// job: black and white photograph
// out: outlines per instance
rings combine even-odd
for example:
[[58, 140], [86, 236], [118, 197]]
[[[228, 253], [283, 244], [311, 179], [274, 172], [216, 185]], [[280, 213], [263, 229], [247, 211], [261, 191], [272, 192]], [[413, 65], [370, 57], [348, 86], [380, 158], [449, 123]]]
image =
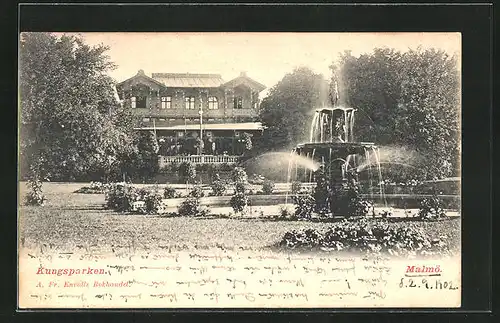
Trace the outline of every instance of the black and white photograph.
[[19, 161], [18, 252], [19, 256], [18, 299], [20, 309], [49, 308], [331, 308], [423, 307], [452, 308], [461, 307], [461, 33], [452, 32], [299, 32], [21, 32], [19, 38]]

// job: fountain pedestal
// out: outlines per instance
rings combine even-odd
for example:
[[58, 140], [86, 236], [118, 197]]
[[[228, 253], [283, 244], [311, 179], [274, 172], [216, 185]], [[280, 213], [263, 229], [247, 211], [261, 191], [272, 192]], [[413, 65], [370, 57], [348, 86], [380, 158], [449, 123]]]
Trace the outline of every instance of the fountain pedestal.
[[[333, 185], [340, 185], [348, 179], [348, 175], [351, 174], [358, 180], [358, 167], [363, 164], [368, 165], [374, 164], [378, 166], [378, 173], [373, 174], [371, 167], [367, 167], [368, 173], [364, 175], [371, 188], [373, 179], [378, 175], [379, 179], [379, 183], [381, 183], [381, 175], [378, 151], [377, 146], [371, 142], [358, 142], [354, 141], [354, 123], [355, 109], [343, 107], [334, 107], [317, 109], [311, 125], [310, 142], [299, 144], [293, 149], [292, 153], [299, 156], [303, 156], [314, 161], [324, 166]], [[314, 170], [310, 169], [299, 170], [297, 165], [289, 164], [288, 180], [299, 180], [305, 182], [313, 182]]]

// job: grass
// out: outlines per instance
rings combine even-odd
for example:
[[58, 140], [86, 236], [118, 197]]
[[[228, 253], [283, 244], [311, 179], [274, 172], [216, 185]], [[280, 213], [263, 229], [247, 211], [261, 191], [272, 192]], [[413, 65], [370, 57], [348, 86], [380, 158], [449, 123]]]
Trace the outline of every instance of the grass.
[[[120, 214], [103, 208], [104, 194], [78, 194], [73, 192], [88, 184], [82, 183], [45, 183], [43, 189], [48, 200], [44, 207], [19, 206], [19, 237], [21, 245], [26, 248], [34, 248], [44, 244], [51, 247], [66, 250], [92, 248], [107, 251], [113, 248], [133, 245], [138, 248], [154, 250], [167, 248], [171, 246], [187, 246], [191, 248], [224, 246], [228, 248], [251, 248], [256, 249], [269, 247], [278, 243], [286, 232], [305, 228], [326, 229], [330, 224], [298, 221], [274, 221], [270, 219], [248, 218], [205, 218], [167, 217]], [[456, 218], [435, 222], [424, 222], [407, 219], [394, 219], [391, 225], [400, 226], [417, 226], [426, 232], [430, 237], [458, 241], [460, 237], [460, 218]], [[20, 203], [24, 200], [27, 185], [20, 183]]]

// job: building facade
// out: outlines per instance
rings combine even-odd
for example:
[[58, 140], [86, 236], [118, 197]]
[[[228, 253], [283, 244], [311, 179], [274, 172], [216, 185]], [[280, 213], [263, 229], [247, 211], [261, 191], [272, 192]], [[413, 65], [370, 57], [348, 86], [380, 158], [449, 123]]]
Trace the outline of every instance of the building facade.
[[125, 106], [131, 109], [138, 122], [137, 131], [154, 131], [160, 143], [160, 155], [166, 156], [205, 155], [226, 155], [237, 156], [243, 154], [245, 141], [249, 136], [255, 139], [262, 134], [263, 128], [258, 120], [259, 108], [259, 94], [266, 87], [242, 73], [235, 79], [225, 82], [219, 74], [205, 74], [153, 73], [150, 78], [141, 69], [136, 75], [118, 84], [117, 89], [118, 96]]

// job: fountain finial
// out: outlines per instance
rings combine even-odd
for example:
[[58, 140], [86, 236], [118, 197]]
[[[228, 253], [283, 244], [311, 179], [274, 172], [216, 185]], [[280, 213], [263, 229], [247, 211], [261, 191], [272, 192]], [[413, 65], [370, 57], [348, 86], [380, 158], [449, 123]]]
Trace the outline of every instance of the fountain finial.
[[337, 81], [335, 81], [335, 86], [334, 91], [335, 93], [334, 104], [332, 105], [336, 106], [338, 104], [339, 100], [339, 96], [338, 85]]

